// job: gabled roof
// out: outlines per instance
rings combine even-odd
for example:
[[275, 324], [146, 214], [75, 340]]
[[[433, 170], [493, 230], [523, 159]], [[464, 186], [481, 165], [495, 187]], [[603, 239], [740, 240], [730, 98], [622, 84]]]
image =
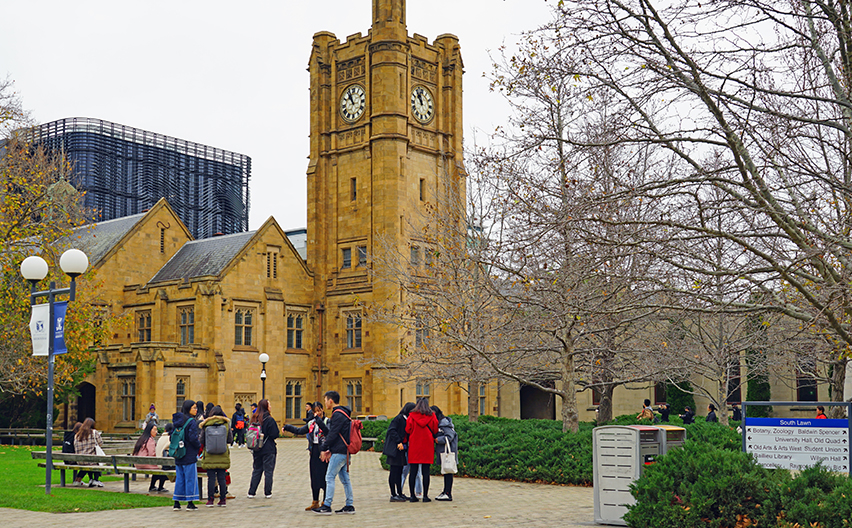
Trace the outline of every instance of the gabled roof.
[[187, 242], [157, 273], [148, 283], [156, 283], [180, 279], [185, 280], [198, 277], [211, 276], [219, 276], [244, 247], [251, 241], [256, 231], [251, 231]]
[[62, 238], [59, 242], [81, 250], [87, 255], [92, 266], [96, 266], [144, 217], [145, 213], [91, 224], [75, 229], [69, 236]]

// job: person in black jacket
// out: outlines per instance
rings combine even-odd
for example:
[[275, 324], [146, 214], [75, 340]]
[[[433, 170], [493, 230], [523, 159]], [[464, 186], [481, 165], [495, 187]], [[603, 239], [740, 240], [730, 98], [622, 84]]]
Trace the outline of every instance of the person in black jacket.
[[245, 412], [240, 403], [236, 403], [235, 408], [235, 412], [232, 417], [231, 426], [234, 440], [238, 447], [243, 447], [245, 444], [245, 431], [248, 420], [246, 419]]
[[323, 405], [319, 402], [314, 402], [313, 407], [309, 414], [311, 418], [304, 426], [298, 428], [288, 424], [284, 424], [284, 430], [297, 435], [307, 435], [310, 457], [309, 462], [312, 493], [312, 503], [305, 511], [309, 511], [319, 507], [319, 493], [325, 490], [325, 480], [328, 464], [320, 458], [322, 441], [329, 430], [326, 419], [323, 413]]
[[259, 403], [256, 412], [252, 415], [251, 424], [260, 424], [263, 444], [261, 448], [252, 451], [253, 459], [253, 468], [247, 498], [254, 499], [262, 476], [264, 477], [264, 494], [267, 499], [272, 497], [273, 476], [277, 455], [277, 447], [275, 441], [280, 435], [280, 431], [276, 421], [271, 417], [268, 399], [262, 399]]
[[199, 429], [195, 417], [197, 413], [196, 401], [190, 400], [184, 400], [182, 407], [182, 412], [173, 414], [172, 422], [175, 428], [172, 436], [179, 434], [178, 430], [182, 428], [185, 451], [184, 456], [175, 459], [176, 471], [176, 479], [173, 497], [174, 503], [174, 510], [179, 511], [181, 508], [180, 501], [188, 501], [187, 510], [191, 511], [198, 510], [193, 501], [199, 500], [199, 495], [197, 471], [197, 456], [200, 448]]
[[705, 421], [709, 423], [710, 422], [718, 422], [718, 419], [715, 412], [716, 408], [714, 404], [709, 404], [708, 409], [708, 414]]
[[333, 408], [330, 418], [329, 432], [323, 441], [321, 449], [322, 453], [322, 459], [328, 462], [328, 469], [326, 475], [326, 493], [322, 506], [311, 511], [320, 514], [332, 514], [331, 504], [333, 500], [336, 477], [339, 475], [344, 488], [346, 499], [345, 506], [334, 513], [354, 514], [355, 510], [353, 504], [354, 500], [348, 467], [348, 445], [350, 438], [351, 410], [347, 407], [339, 405], [341, 395], [336, 391], [329, 391], [324, 394], [326, 408]]
[[402, 488], [402, 473], [406, 463], [405, 440], [405, 430], [407, 418], [410, 413], [415, 407], [414, 403], [410, 402], [405, 404], [398, 415], [393, 418], [387, 430], [384, 442], [383, 454], [386, 455], [390, 470], [388, 481], [391, 495], [390, 502], [407, 502], [409, 498], [404, 495]]
[[694, 423], [694, 414], [687, 405], [684, 409], [684, 414], [678, 416], [683, 420], [683, 424], [686, 425]]

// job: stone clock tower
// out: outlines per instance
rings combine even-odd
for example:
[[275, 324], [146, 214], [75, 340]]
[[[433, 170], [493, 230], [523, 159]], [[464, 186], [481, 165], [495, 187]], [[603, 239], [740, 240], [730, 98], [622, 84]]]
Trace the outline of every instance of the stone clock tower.
[[[414, 384], [398, 384], [372, 371], [373, 359], [394, 359], [399, 353], [401, 340], [407, 338], [397, 329], [366, 320], [371, 303], [400, 297], [394, 286], [375, 282], [369, 271], [379, 238], [396, 246], [402, 256], [418, 246], [417, 231], [411, 228], [413, 218], [421, 218], [428, 203], [434, 205], [451, 191], [464, 198], [465, 183], [462, 155], [462, 62], [458, 37], [444, 33], [431, 43], [422, 35], [407, 33], [405, 0], [372, 0], [372, 27], [366, 36], [356, 33], [342, 42], [329, 32], [315, 33], [310, 61], [310, 160], [307, 172], [308, 204], [308, 267], [314, 272], [317, 346], [314, 368], [317, 394], [332, 389], [341, 391], [342, 403], [355, 402], [355, 414], [396, 414], [401, 400], [414, 401]], [[448, 412], [460, 411], [458, 390], [435, 386], [431, 390], [430, 398]]]

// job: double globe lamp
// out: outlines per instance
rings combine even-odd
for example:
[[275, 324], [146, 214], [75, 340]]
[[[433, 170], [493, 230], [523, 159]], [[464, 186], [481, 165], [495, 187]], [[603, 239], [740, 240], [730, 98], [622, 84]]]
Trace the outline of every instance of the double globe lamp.
[[75, 301], [76, 278], [87, 270], [89, 262], [86, 254], [77, 249], [69, 249], [60, 256], [60, 267], [71, 279], [70, 288], [55, 289], [55, 282], [51, 281], [48, 290], [40, 292], [36, 292], [36, 284], [47, 276], [49, 269], [47, 262], [39, 256], [32, 256], [25, 258], [20, 267], [21, 274], [30, 284], [30, 292], [31, 304], [35, 305], [36, 299], [47, 296], [49, 307], [48, 342], [48, 374], [46, 436], [46, 478], [45, 491], [48, 496], [51, 492], [53, 428], [54, 376], [54, 339], [55, 335], [54, 306], [55, 298], [59, 295], [69, 294], [69, 301]]

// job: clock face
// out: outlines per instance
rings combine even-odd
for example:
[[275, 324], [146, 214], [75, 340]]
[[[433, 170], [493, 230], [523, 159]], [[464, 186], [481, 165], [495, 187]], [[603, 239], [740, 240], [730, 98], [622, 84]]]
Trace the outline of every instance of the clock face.
[[419, 121], [423, 123], [428, 123], [434, 117], [434, 103], [431, 93], [423, 86], [416, 86], [412, 92], [411, 99], [411, 106], [414, 117]]
[[357, 120], [363, 115], [366, 104], [366, 97], [364, 88], [360, 85], [354, 84], [347, 88], [344, 92], [340, 102], [340, 112], [345, 121], [349, 122], [353, 122]]

